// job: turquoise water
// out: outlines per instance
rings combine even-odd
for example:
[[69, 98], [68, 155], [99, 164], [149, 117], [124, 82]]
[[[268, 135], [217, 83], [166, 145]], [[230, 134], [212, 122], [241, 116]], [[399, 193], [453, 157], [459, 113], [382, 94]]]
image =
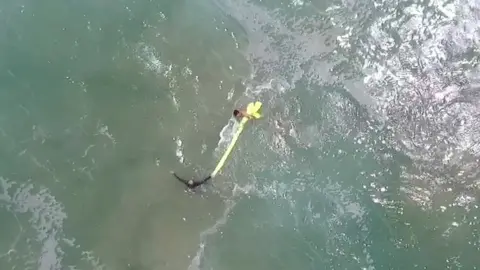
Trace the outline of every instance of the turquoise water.
[[[0, 71], [0, 269], [174, 269], [475, 269], [479, 268], [480, 230], [478, 206], [480, 135], [478, 81], [478, 3], [464, 0], [419, 2], [403, 1], [215, 1], [61, 1], [10, 1], [0, 4], [1, 62]], [[205, 177], [213, 168], [236, 128], [231, 111], [254, 100], [263, 101], [265, 118], [247, 126], [226, 168], [211, 183], [192, 193], [171, 177], [171, 169], [185, 177]]]

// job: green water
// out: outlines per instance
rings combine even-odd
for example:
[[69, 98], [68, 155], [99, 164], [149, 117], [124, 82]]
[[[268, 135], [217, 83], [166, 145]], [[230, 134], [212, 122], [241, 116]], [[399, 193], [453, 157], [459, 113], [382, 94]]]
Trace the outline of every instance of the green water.
[[[413, 94], [401, 94], [408, 86], [387, 78], [380, 88], [372, 87], [365, 79], [375, 64], [381, 65], [395, 55], [403, 55], [399, 46], [386, 51], [375, 22], [386, 21], [392, 7], [423, 10], [427, 3], [393, 2], [389, 4], [364, 1], [358, 3], [317, 1], [90, 1], [8, 1], [0, 4], [0, 60], [0, 269], [137, 269], [477, 269], [480, 264], [477, 254], [480, 249], [477, 156], [473, 142], [468, 151], [444, 154], [457, 163], [442, 162], [444, 145], [425, 155], [423, 147], [443, 133], [414, 115], [415, 111], [430, 112], [426, 101], [418, 105]], [[211, 172], [236, 127], [231, 112], [253, 100], [263, 101], [265, 118], [247, 127], [224, 171], [209, 184], [192, 193], [170, 176], [171, 169], [186, 177], [204, 177]], [[463, 59], [475, 61], [475, 55], [463, 55], [471, 44], [467, 42], [440, 64], [446, 67]], [[449, 17], [450, 3], [437, 4], [429, 13]], [[394, 79], [419, 68], [402, 64]], [[453, 2], [454, 16], [466, 15], [459, 7], [476, 4]], [[399, 30], [395, 42], [408, 45], [407, 34]], [[407, 25], [401, 15], [389, 22]], [[368, 39], [370, 30], [379, 39], [378, 44]], [[410, 122], [422, 132], [411, 135]], [[369, 47], [379, 54], [368, 58]], [[467, 16], [473, 28], [477, 21]], [[402, 110], [412, 103], [416, 109]], [[465, 68], [476, 73], [474, 65]], [[394, 31], [384, 24], [382, 30]], [[442, 156], [430, 158], [431, 152]]]

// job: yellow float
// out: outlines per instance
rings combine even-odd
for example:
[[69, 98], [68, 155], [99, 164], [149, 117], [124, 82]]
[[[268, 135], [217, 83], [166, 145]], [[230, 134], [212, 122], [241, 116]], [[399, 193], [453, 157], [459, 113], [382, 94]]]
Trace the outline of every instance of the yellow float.
[[190, 188], [194, 188], [206, 182], [217, 175], [223, 167], [227, 159], [231, 153], [246, 124], [249, 120], [253, 119], [257, 119], [261, 118], [260, 112], [262, 105], [262, 103], [258, 101], [249, 103], [247, 107], [246, 112], [249, 117], [245, 116], [242, 119], [239, 124], [239, 126], [232, 139], [228, 147], [224, 153], [220, 160], [211, 174], [204, 179], [200, 181], [188, 180], [183, 179], [178, 176], [173, 172], [172, 173], [178, 180], [182, 182]]

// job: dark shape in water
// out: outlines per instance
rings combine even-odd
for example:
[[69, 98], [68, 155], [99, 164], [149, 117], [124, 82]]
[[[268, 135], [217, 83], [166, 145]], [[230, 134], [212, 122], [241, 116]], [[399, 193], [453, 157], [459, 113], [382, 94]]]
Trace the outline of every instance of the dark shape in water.
[[171, 172], [175, 177], [178, 180], [186, 185], [189, 189], [193, 189], [201, 185], [206, 183], [207, 181], [211, 179], [211, 177], [210, 175], [203, 179], [204, 180], [198, 181], [194, 181], [193, 179], [189, 180], [183, 179], [178, 176], [175, 172]]

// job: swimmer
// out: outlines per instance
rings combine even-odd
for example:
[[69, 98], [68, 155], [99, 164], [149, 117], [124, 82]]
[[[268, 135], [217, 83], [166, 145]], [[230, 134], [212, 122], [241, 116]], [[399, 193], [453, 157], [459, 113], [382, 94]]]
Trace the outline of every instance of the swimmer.
[[180, 178], [175, 172], [171, 171], [175, 178], [186, 185], [189, 189], [193, 189], [201, 185], [206, 183], [207, 181], [211, 179], [211, 176], [209, 176], [204, 179], [200, 181], [188, 180]]
[[245, 117], [246, 117], [250, 119], [250, 120], [255, 118], [254, 117], [246, 112], [245, 110], [241, 110], [235, 109], [233, 112], [233, 116], [234, 116], [236, 120], [240, 122], [244, 116]]

